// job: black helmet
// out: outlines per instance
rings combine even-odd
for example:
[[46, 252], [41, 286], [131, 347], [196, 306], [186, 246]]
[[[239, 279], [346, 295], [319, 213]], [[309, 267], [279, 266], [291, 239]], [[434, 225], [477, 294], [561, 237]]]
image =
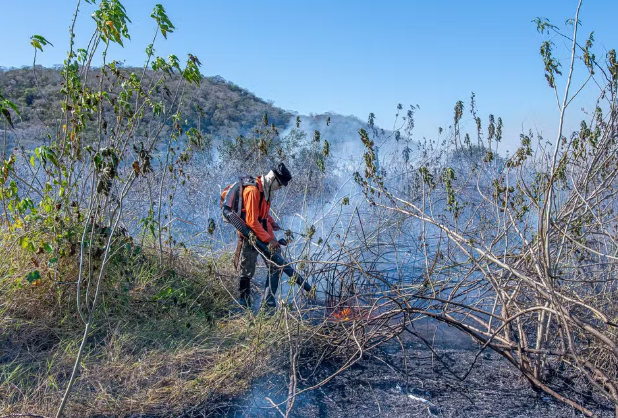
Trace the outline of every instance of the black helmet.
[[287, 168], [283, 163], [279, 163], [277, 166], [272, 168], [272, 170], [274, 173], [276, 177], [283, 186], [287, 186], [290, 180], [291, 181], [292, 180], [292, 176], [288, 169]]

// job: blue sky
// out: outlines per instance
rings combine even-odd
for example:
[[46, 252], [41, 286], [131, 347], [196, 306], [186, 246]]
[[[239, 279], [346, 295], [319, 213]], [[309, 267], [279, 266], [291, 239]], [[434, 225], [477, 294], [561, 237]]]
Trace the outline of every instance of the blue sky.
[[[173, 53], [182, 58], [191, 52], [203, 62], [202, 72], [206, 75], [220, 75], [285, 109], [305, 114], [332, 111], [365, 119], [370, 111], [376, 114], [376, 123], [385, 128], [392, 128], [397, 104], [418, 104], [417, 136], [436, 136], [438, 126], [448, 128], [456, 100], [463, 100], [467, 110], [471, 91], [475, 91], [479, 110], [486, 127], [487, 114], [492, 113], [505, 119], [506, 143], [515, 144], [522, 129], [537, 129], [550, 137], [558, 123], [556, 101], [544, 78], [539, 46], [544, 38], [536, 32], [532, 19], [541, 16], [560, 26], [575, 13], [576, 0], [465, 1], [296, 1], [235, 1], [160, 0], [177, 30], [155, 46], [158, 56]], [[33, 52], [28, 40], [33, 33], [43, 35], [56, 46], [39, 55], [38, 63], [49, 66], [63, 62], [68, 39], [68, 27], [77, 1], [0, 0], [4, 39], [0, 46], [0, 67], [31, 65]], [[141, 65], [155, 27], [149, 16], [156, 1], [124, 0], [124, 4], [133, 23], [130, 28], [132, 39], [123, 49], [115, 48], [108, 55], [131, 65]], [[618, 14], [618, 0], [583, 1], [581, 34], [587, 36], [594, 29], [599, 53], [618, 46], [618, 32], [615, 28], [615, 18]], [[82, 15], [77, 26], [77, 44], [87, 43], [93, 25], [89, 15], [95, 7], [82, 2]], [[559, 58], [568, 59], [563, 40], [556, 39]], [[578, 126], [580, 115], [573, 111], [569, 126]], [[578, 106], [590, 108], [591, 91]], [[463, 120], [471, 130], [473, 123], [467, 111]]]

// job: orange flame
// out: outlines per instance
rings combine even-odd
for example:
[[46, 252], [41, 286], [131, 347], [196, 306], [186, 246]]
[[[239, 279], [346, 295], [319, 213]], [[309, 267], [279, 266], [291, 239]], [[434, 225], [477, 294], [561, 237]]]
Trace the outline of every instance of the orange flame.
[[339, 320], [342, 321], [347, 321], [355, 319], [357, 319], [357, 317], [351, 308], [347, 307], [346, 307], [344, 308], [343, 308], [338, 311], [333, 312], [333, 316]]

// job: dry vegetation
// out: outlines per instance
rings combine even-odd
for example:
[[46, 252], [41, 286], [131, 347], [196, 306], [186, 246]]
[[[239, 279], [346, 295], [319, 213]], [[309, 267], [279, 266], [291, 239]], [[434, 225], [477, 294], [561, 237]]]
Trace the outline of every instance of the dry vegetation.
[[[470, 110], [476, 123], [477, 145], [460, 128], [464, 102], [456, 103], [454, 122], [443, 144], [425, 143], [416, 157], [411, 154], [414, 107], [405, 115], [403, 132], [392, 133], [396, 142], [390, 166], [379, 156], [375, 141], [387, 142], [369, 117], [368, 131], [359, 131], [365, 150], [365, 173], [353, 176], [362, 188], [337, 186], [336, 177], [328, 175], [330, 144], [316, 131], [312, 139], [296, 131], [282, 139], [274, 122], [287, 117], [284, 111], [249, 124], [229, 122], [249, 111], [241, 103], [266, 104], [235, 88], [232, 111], [219, 103], [230, 89], [210, 88], [208, 100], [194, 92], [205, 81], [199, 71], [200, 60], [190, 54], [183, 68], [175, 55], [163, 60], [148, 47], [145, 69], [126, 69], [111, 61], [92, 68], [89, 62], [110, 43], [121, 43], [128, 35], [124, 9], [118, 1], [102, 1], [94, 15], [96, 27], [88, 49], [72, 51], [59, 74], [33, 67], [33, 76], [62, 76], [59, 114], [36, 116], [36, 107], [51, 96], [36, 90], [23, 93], [24, 117], [46, 119], [44, 132], [50, 134], [35, 151], [21, 144], [9, 155], [8, 132], [18, 138], [18, 107], [0, 95], [4, 125], [4, 162], [1, 170], [2, 214], [0, 282], [0, 413], [67, 416], [193, 413], [206, 405], [209, 409], [247, 389], [255, 378], [281, 367], [287, 371], [288, 397], [272, 407], [287, 418], [299, 394], [328, 382], [384, 341], [397, 340], [418, 319], [429, 319], [455, 327], [478, 343], [478, 355], [492, 349], [512, 364], [531, 385], [591, 417], [595, 407], [574, 401], [556, 380], [585, 388], [618, 408], [616, 280], [616, 205], [618, 146], [618, 67], [614, 50], [601, 62], [591, 55], [592, 37], [583, 45], [577, 42], [577, 17], [572, 36], [539, 19], [539, 30], [568, 38], [572, 43], [570, 70], [580, 57], [590, 81], [600, 89], [595, 109], [577, 132], [567, 136], [561, 129], [553, 146], [523, 134], [521, 147], [509, 160], [498, 156], [503, 121], [490, 116], [486, 136], [472, 96]], [[318, 300], [309, 300], [285, 284], [278, 312], [234, 310], [235, 276], [225, 242], [231, 237], [210, 214], [183, 220], [184, 214], [197, 212], [219, 186], [207, 172], [218, 166], [211, 160], [208, 135], [216, 131], [228, 136], [218, 150], [229, 170], [263, 174], [274, 160], [293, 161], [297, 179], [276, 204], [283, 211], [302, 213], [300, 231], [286, 231], [295, 268], [317, 285]], [[541, 49], [548, 83], [560, 98], [556, 85], [560, 67], [547, 40]], [[166, 36], [175, 29], [159, 5], [153, 12], [157, 36]], [[186, 232], [172, 222], [201, 226], [191, 239], [200, 240], [193, 248], [179, 238]], [[326, 358], [338, 365], [325, 377], [313, 378]], [[560, 127], [569, 104], [570, 73], [561, 109]], [[33, 47], [42, 49], [45, 39], [33, 37]]]
[[[212, 397], [228, 395], [242, 390], [253, 375], [261, 373], [270, 354], [264, 349], [272, 342], [266, 330], [258, 336], [249, 319], [241, 315], [229, 315], [228, 308], [231, 301], [227, 289], [232, 274], [218, 268], [218, 261], [200, 262], [189, 256], [174, 260], [173, 267], [159, 268], [153, 255], [146, 254], [127, 263], [126, 259], [118, 260], [118, 266], [109, 268], [95, 320], [98, 326], [92, 328], [74, 394], [67, 408], [67, 416], [83, 416], [96, 411], [102, 414], [118, 415], [128, 412], [155, 412], [173, 405], [178, 410]], [[1, 286], [2, 314], [0, 325], [3, 337], [0, 355], [2, 359], [0, 409], [6, 413], [27, 411], [50, 415], [57, 407], [78, 349], [84, 326], [75, 311], [76, 258], [67, 259], [57, 271], [66, 283], [57, 284], [45, 276], [35, 285], [24, 284], [20, 260], [28, 260], [22, 250], [9, 253], [3, 250], [4, 270]], [[268, 331], [273, 325], [264, 320], [264, 328]], [[238, 361], [249, 356], [256, 361]], [[261, 353], [254, 357], [247, 353]]]
[[[390, 181], [377, 171], [371, 143], [366, 137], [366, 169], [364, 178], [357, 177], [369, 200], [377, 206], [398, 213], [417, 225], [424, 259], [423, 287], [419, 288], [391, 288], [389, 294], [405, 301], [396, 311], [425, 316], [458, 328], [472, 337], [485, 349], [493, 349], [516, 367], [533, 386], [564, 402], [588, 416], [595, 416], [595, 411], [569, 398], [559, 380], [571, 386], [582, 385], [606, 398], [618, 414], [618, 324], [615, 300], [618, 295], [616, 268], [617, 241], [616, 192], [618, 185], [618, 66], [614, 49], [604, 54], [603, 62], [594, 60], [592, 33], [584, 43], [578, 39], [579, 22], [577, 16], [569, 24], [573, 33], [566, 35], [543, 19], [537, 21], [539, 32], [566, 38], [572, 46], [564, 87], [567, 91], [561, 95], [556, 84], [561, 63], [553, 56], [551, 40], [545, 41], [541, 48], [548, 84], [554, 91], [560, 112], [558, 136], [549, 143], [540, 139], [533, 145], [534, 134], [521, 135], [521, 146], [508, 160], [497, 156], [501, 128], [490, 115], [486, 136], [481, 129], [481, 120], [476, 116], [473, 95], [470, 108], [478, 128], [478, 146], [471, 146], [469, 138], [458, 131], [464, 104], [456, 104], [451, 137], [452, 150], [443, 166], [433, 165], [429, 158], [419, 162], [409, 179], [414, 185], [407, 194], [390, 191]], [[598, 98], [576, 132], [568, 133], [563, 130], [565, 114], [575, 95], [579, 94], [589, 81]], [[571, 85], [573, 72], [579, 67], [588, 78], [582, 86]]]

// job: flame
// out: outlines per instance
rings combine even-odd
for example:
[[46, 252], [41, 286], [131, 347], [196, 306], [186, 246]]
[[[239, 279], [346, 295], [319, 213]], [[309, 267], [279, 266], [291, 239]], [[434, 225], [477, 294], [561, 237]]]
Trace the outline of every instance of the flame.
[[343, 308], [338, 311], [333, 312], [333, 316], [339, 320], [342, 321], [347, 321], [355, 319], [357, 319], [357, 317], [351, 308], [347, 307], [346, 307], [344, 308]]

